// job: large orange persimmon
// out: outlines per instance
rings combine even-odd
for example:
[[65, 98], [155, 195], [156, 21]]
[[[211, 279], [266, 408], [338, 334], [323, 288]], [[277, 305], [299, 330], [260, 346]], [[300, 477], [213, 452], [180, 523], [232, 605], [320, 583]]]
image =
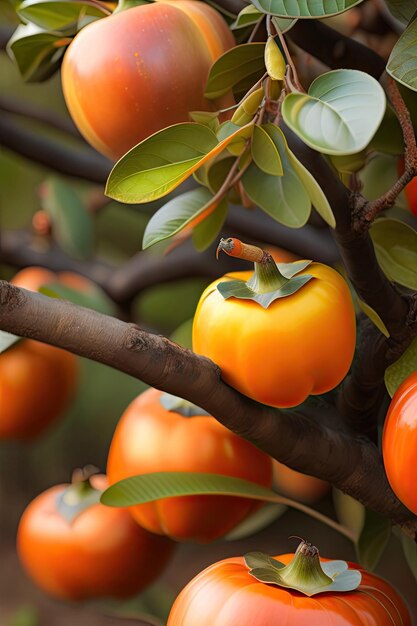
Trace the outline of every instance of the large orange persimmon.
[[[227, 429], [213, 418], [197, 408], [192, 416], [184, 417], [180, 408], [169, 410], [161, 404], [162, 393], [154, 389], [149, 389], [132, 402], [123, 415], [116, 429], [110, 448], [107, 471], [110, 484], [131, 476], [155, 472], [205, 472], [237, 477], [270, 487], [272, 480], [272, 463], [270, 457]], [[207, 495], [170, 498], [131, 507], [130, 511], [137, 522], [148, 530], [175, 538], [208, 542], [225, 535], [258, 506], [253, 500], [235, 497]]]
[[212, 7], [196, 0], [164, 0], [131, 8], [92, 23], [81, 30], [67, 50], [62, 67], [62, 82], [65, 99], [72, 118], [88, 142], [100, 152], [113, 159], [119, 158], [136, 144], [160, 129], [179, 122], [189, 121], [188, 112], [195, 110], [215, 110], [231, 104], [230, 96], [215, 104], [204, 98], [204, 88], [211, 64], [223, 53], [234, 45], [234, 39], [225, 21]]
[[417, 370], [400, 385], [393, 397], [385, 421], [382, 442], [382, 450], [385, 469], [390, 485], [397, 496], [413, 513], [417, 514], [417, 492], [416, 488], [417, 474], [416, 458], [417, 450]]
[[[77, 375], [77, 361], [74, 355], [63, 350], [36, 341], [24, 339], [18, 342], [0, 355], [0, 439], [29, 439], [36, 436], [66, 409], [75, 391]], [[16, 274], [11, 283], [35, 292], [42, 284], [57, 280], [57, 276], [48, 270], [32, 266]]]
[[40, 494], [26, 509], [19, 524], [17, 543], [18, 553], [24, 568], [37, 585], [52, 596], [64, 599], [77, 600], [106, 596], [122, 598], [136, 594], [158, 577], [171, 555], [175, 544], [165, 537], [160, 537], [147, 532], [135, 523], [126, 509], [106, 507], [98, 502], [99, 493], [107, 486], [106, 476], [92, 476], [91, 485], [86, 482], [72, 485], [57, 485]]
[[[326, 393], [337, 386], [347, 374], [354, 355], [356, 335], [355, 313], [349, 289], [343, 278], [332, 268], [320, 263], [299, 262], [291, 263], [284, 268], [290, 279], [280, 275], [269, 254], [253, 246], [249, 246], [229, 237], [224, 243], [235, 247], [229, 254], [236, 257], [239, 246], [250, 249], [249, 256], [241, 256], [249, 261], [251, 253], [264, 255], [265, 261], [255, 263], [255, 273], [239, 272], [229, 274], [209, 285], [201, 296], [193, 321], [193, 350], [211, 359], [221, 367], [223, 379], [242, 393], [261, 403], [282, 408], [295, 406], [302, 403], [308, 396]], [[291, 288], [292, 283], [299, 289], [284, 296], [274, 297], [282, 290]], [[261, 304], [261, 298], [268, 299], [268, 306]], [[311, 277], [301, 288], [296, 285]]]
[[[319, 558], [318, 553], [314, 554], [314, 547], [303, 542], [295, 554], [286, 554], [271, 558], [258, 552], [217, 562], [200, 573], [181, 591], [170, 612], [167, 626], [277, 626], [285, 624], [289, 626], [411, 626], [410, 615], [402, 599], [393, 587], [382, 579], [355, 564]], [[287, 588], [279, 585], [279, 578], [286, 580]], [[331, 578], [336, 584], [331, 588]]]

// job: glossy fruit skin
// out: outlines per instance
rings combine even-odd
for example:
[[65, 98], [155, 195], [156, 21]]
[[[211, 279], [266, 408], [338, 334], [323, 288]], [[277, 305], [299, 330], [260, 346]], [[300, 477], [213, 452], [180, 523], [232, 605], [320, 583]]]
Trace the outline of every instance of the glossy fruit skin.
[[[53, 421], [63, 413], [68, 406], [76, 390], [78, 366], [76, 357], [69, 352], [32, 340], [26, 339], [18, 342], [0, 355], [0, 439], [29, 440], [36, 437]], [[56, 275], [42, 268], [28, 268], [16, 274], [11, 283], [29, 290], [36, 290], [41, 284], [56, 280]]]
[[177, 0], [173, 2], [157, 2], [132, 8], [92, 23], [81, 30], [67, 50], [62, 67], [62, 85], [67, 106], [75, 123], [87, 141], [100, 152], [114, 160], [119, 158], [136, 144], [164, 127], [181, 122], [190, 121], [188, 113], [194, 110], [216, 110], [233, 104], [229, 97], [214, 103], [203, 96], [209, 69], [215, 59], [234, 45], [234, 39], [225, 21], [216, 11], [206, 4], [195, 0]]
[[397, 496], [413, 513], [417, 514], [417, 494], [416, 490], [417, 474], [416, 458], [417, 450], [417, 370], [400, 385], [393, 397], [385, 421], [382, 442], [382, 452], [386, 473], [391, 486]]
[[[42, 590], [54, 597], [69, 600], [81, 600], [100, 597], [126, 598], [139, 592], [156, 579], [164, 568], [172, 554], [175, 544], [166, 538], [157, 536], [147, 532], [135, 523], [126, 509], [107, 507], [101, 504], [92, 505], [81, 513], [70, 523], [63, 518], [57, 509], [56, 500], [68, 485], [61, 484], [48, 489], [32, 501], [23, 514], [18, 528], [17, 547], [20, 560], [27, 573]], [[93, 485], [99, 488], [105, 488], [107, 484], [104, 476], [96, 476]]]
[[211, 359], [221, 367], [223, 379], [242, 393], [263, 404], [279, 407], [291, 407], [301, 403], [311, 394], [322, 394], [336, 387], [346, 375], [353, 359], [356, 337], [355, 312], [347, 284], [335, 270], [323, 264], [313, 263], [298, 275], [308, 273], [315, 277], [295, 294], [276, 300], [266, 309], [253, 301], [234, 298], [224, 299], [216, 288], [217, 283], [233, 278], [248, 280], [252, 272], [238, 272], [230, 274], [212, 283], [203, 293], [198, 304], [193, 325], [193, 350]]
[[[187, 417], [175, 412], [166, 410], [160, 403], [161, 392], [151, 388], [142, 394], [131, 403], [123, 415], [116, 429], [110, 448], [107, 471], [110, 484], [132, 475], [163, 471], [185, 471], [217, 473], [246, 479], [269, 487], [272, 482], [272, 463], [270, 457], [224, 427], [212, 417], [207, 415]], [[260, 505], [254, 501], [242, 498], [219, 496], [189, 496], [162, 500], [129, 508], [138, 523], [151, 532], [167, 535], [175, 539], [208, 542], [223, 536]]]
[[330, 484], [315, 477], [300, 473], [273, 459], [273, 487], [279, 494], [306, 504], [314, 504], [325, 496], [330, 491]]
[[[248, 573], [248, 569], [242, 557], [235, 557], [218, 562], [207, 568], [194, 578], [181, 592], [174, 603], [169, 616], [167, 626], [276, 626], [285, 624], [289, 626], [411, 626], [411, 618], [403, 601], [395, 590], [385, 581], [351, 562], [349, 566], [362, 572], [362, 582], [358, 589], [352, 592], [340, 593], [325, 593], [310, 597], [305, 596], [298, 592], [259, 582]], [[292, 553], [274, 557], [286, 564], [292, 559]]]

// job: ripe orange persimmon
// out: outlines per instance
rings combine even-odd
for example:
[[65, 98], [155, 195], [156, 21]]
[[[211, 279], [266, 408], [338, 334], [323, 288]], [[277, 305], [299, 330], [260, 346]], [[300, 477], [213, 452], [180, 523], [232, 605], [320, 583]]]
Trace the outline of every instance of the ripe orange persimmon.
[[291, 407], [301, 403], [311, 394], [315, 395], [327, 392], [337, 386], [348, 372], [354, 354], [356, 335], [355, 312], [347, 284], [335, 270], [323, 264], [313, 263], [297, 274], [296, 279], [306, 274], [314, 277], [294, 294], [276, 299], [266, 308], [254, 300], [235, 297], [223, 298], [217, 286], [233, 279], [240, 279], [243, 284], [252, 277], [251, 271], [231, 273], [213, 282], [202, 294], [195, 314], [193, 326], [193, 350], [211, 359], [220, 366], [225, 381], [247, 396], [261, 403], [278, 407]]
[[324, 481], [312, 476], [307, 475], [296, 471], [273, 459], [273, 486], [276, 491], [282, 495], [306, 504], [313, 504], [322, 498], [330, 490], [330, 485]]
[[107, 483], [106, 476], [94, 476], [91, 480], [92, 486], [84, 482], [76, 485], [58, 485], [45, 491], [29, 504], [20, 521], [17, 540], [18, 553], [25, 570], [38, 586], [54, 597], [71, 600], [78, 600], [103, 596], [123, 598], [136, 594], [158, 577], [171, 555], [175, 544], [167, 538], [151, 534], [136, 524], [126, 509], [106, 507], [94, 499], [94, 491], [106, 489]]
[[417, 452], [417, 371], [415, 371], [399, 386], [392, 399], [385, 421], [382, 442], [382, 452], [386, 473], [391, 486], [397, 496], [413, 513], [417, 514], [417, 492], [416, 488], [417, 476], [416, 456]]
[[[110, 484], [131, 476], [155, 472], [171, 471], [216, 473], [241, 478], [270, 487], [272, 480], [272, 463], [270, 457], [224, 427], [212, 417], [197, 409], [195, 415], [186, 418], [177, 409], [169, 410], [161, 404], [162, 393], [154, 389], [149, 389], [132, 402], [123, 415], [116, 429], [110, 448], [107, 471]], [[171, 498], [131, 507], [131, 512], [136, 521], [148, 530], [178, 539], [208, 542], [225, 535], [259, 505], [252, 500], [242, 498], [210, 495]]]
[[[24, 339], [18, 342], [0, 355], [0, 439], [29, 439], [39, 434], [43, 429], [66, 409], [75, 391], [77, 374], [77, 360], [73, 354], [57, 348], [31, 340]], [[11, 283], [35, 292], [41, 284], [57, 280], [56, 275], [48, 270], [36, 267], [30, 267], [16, 274]]]
[[215, 104], [204, 98], [205, 84], [211, 64], [223, 53], [234, 45], [234, 39], [225, 21], [212, 7], [196, 0], [164, 0], [131, 8], [92, 23], [81, 30], [67, 50], [62, 67], [62, 82], [65, 99], [72, 118], [86, 140], [100, 152], [113, 159], [119, 158], [137, 143], [164, 127], [189, 120], [188, 113], [194, 110], [214, 110], [231, 105], [230, 96]]
[[[333, 567], [328, 559], [320, 558], [321, 565], [300, 560], [299, 548], [296, 553], [280, 555], [274, 558], [285, 566], [291, 562], [291, 571], [286, 570], [288, 588], [274, 584], [268, 584], [257, 579], [256, 571], [261, 579], [267, 570], [271, 573], [271, 562], [266, 559], [264, 569], [253, 570], [253, 576], [247, 563], [250, 555], [225, 559], [210, 566], [199, 574], [182, 590], [174, 603], [169, 616], [167, 626], [238, 626], [275, 626], [287, 624], [293, 626], [411, 626], [411, 617], [402, 599], [393, 587], [382, 579], [353, 563], [345, 563], [344, 567], [356, 570], [357, 587], [351, 590], [337, 591], [323, 589], [310, 597], [293, 588], [299, 584], [300, 588], [322, 583], [326, 584], [321, 567], [329, 567], [336, 574], [334, 580], [341, 579], [344, 572], [341, 561], [334, 561]], [[260, 560], [258, 552], [253, 554], [255, 562]]]

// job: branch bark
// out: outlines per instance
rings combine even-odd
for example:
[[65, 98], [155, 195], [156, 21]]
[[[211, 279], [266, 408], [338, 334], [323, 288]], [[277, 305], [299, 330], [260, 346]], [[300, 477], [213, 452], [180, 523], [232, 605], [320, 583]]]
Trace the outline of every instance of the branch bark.
[[331, 427], [300, 412], [281, 411], [255, 403], [224, 383], [219, 368], [211, 361], [180, 347], [163, 337], [149, 334], [134, 325], [74, 305], [65, 301], [53, 299], [15, 287], [4, 281], [0, 281], [0, 326], [3, 330], [51, 344], [118, 369], [164, 391], [177, 394], [200, 406], [237, 434], [244, 437], [275, 458], [296, 470], [306, 472], [328, 481], [401, 526], [410, 536], [417, 537], [417, 520], [398, 500], [389, 487], [378, 450], [371, 442], [357, 435]]

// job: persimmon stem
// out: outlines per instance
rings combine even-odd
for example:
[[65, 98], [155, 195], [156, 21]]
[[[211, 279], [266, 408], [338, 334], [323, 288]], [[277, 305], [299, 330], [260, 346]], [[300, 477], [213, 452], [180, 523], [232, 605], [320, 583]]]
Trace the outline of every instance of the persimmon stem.
[[234, 238], [222, 239], [220, 241], [216, 251], [216, 257], [217, 259], [221, 250], [230, 256], [260, 264], [268, 253], [265, 252], [259, 247], [241, 242], [239, 239]]

